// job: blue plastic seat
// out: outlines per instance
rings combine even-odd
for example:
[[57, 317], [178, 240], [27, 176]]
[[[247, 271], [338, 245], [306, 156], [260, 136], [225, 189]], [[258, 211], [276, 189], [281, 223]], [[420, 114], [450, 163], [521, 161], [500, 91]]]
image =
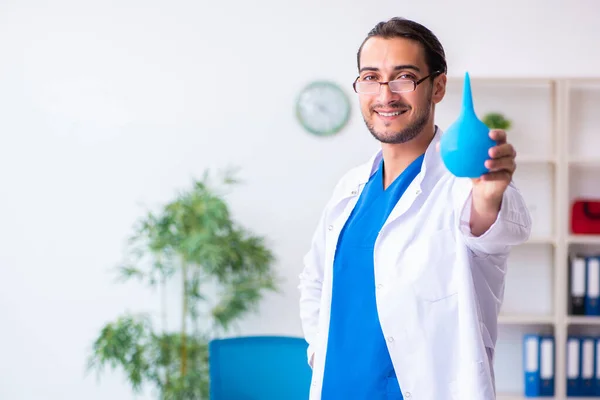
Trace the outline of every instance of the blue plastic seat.
[[307, 343], [303, 338], [270, 336], [252, 336], [212, 340], [209, 344], [210, 393], [210, 400], [305, 400], [309, 399], [309, 393], [312, 371], [307, 362]]

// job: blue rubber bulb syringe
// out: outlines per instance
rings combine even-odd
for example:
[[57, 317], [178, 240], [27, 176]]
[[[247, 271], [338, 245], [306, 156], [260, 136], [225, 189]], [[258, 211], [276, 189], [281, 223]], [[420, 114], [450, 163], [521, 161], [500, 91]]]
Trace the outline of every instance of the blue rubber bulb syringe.
[[478, 178], [490, 171], [485, 166], [485, 161], [489, 159], [489, 149], [497, 144], [490, 138], [489, 134], [490, 130], [476, 115], [474, 109], [471, 89], [470, 78], [467, 71], [464, 82], [462, 110], [458, 118], [447, 130], [441, 137], [440, 150], [442, 159], [446, 167], [454, 176], [461, 177]]

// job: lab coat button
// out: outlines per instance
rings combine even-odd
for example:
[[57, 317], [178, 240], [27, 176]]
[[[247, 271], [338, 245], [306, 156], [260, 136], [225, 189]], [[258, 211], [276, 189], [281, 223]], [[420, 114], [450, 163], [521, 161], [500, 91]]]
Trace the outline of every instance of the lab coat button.
[[409, 398], [411, 397], [411, 393], [410, 392], [406, 392], [404, 395], [404, 397], [408, 399]]
[[394, 338], [390, 336], [389, 338], [388, 336], [388, 342], [393, 342], [394, 340]]
[[378, 284], [377, 287], [377, 289], [380, 289], [384, 286], [382, 284]]
[[329, 232], [330, 231], [333, 229], [333, 225], [329, 225], [328, 228]]
[[417, 188], [416, 193], [418, 196], [421, 192], [421, 190], [419, 189], [418, 190]]
[[355, 191], [354, 189], [351, 193], [352, 195], [356, 195], [357, 193], [356, 189]]

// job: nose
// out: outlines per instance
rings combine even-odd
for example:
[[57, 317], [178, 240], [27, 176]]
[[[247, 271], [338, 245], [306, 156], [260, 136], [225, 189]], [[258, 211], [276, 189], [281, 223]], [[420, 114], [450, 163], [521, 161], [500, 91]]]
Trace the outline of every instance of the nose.
[[383, 104], [387, 104], [392, 102], [398, 100], [399, 96], [399, 94], [392, 92], [389, 86], [389, 84], [381, 84], [380, 87], [379, 97], [379, 101]]

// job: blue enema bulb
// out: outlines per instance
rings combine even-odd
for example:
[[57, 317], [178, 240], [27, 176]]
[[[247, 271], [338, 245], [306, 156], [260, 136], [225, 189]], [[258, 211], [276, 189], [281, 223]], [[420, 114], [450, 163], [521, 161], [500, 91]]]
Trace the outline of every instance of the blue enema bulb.
[[462, 110], [458, 118], [447, 130], [441, 137], [440, 150], [442, 159], [447, 169], [454, 175], [458, 177], [477, 178], [490, 171], [485, 166], [485, 161], [489, 159], [489, 149], [497, 144], [489, 136], [490, 129], [477, 117], [474, 110], [469, 73], [467, 71], [464, 82]]

